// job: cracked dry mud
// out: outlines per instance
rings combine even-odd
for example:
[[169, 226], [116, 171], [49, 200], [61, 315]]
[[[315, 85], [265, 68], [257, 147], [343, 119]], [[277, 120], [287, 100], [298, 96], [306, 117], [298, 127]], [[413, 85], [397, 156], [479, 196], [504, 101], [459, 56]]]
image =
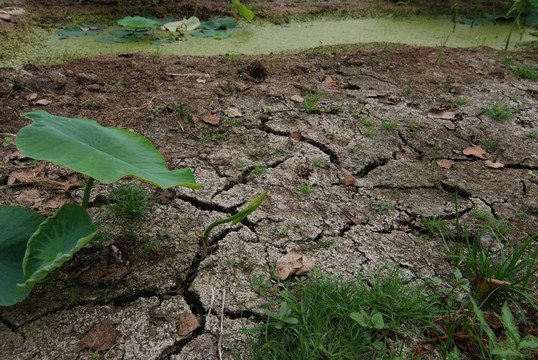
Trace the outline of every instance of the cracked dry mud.
[[[91, 359], [95, 351], [81, 345], [81, 341], [94, 326], [108, 319], [117, 337], [112, 346], [98, 353], [102, 359], [217, 359], [220, 335], [225, 359], [232, 359], [230, 348], [245, 355], [246, 337], [234, 333], [264, 320], [259, 305], [272, 299], [258, 294], [252, 287], [252, 277], [263, 275], [288, 249], [299, 248], [323, 271], [350, 280], [359, 272], [375, 271], [385, 264], [397, 264], [413, 276], [451, 278], [454, 268], [444, 259], [441, 244], [422, 231], [421, 217], [442, 216], [449, 220], [456, 218], [454, 193], [458, 192], [459, 213], [473, 230], [484, 224], [471, 215], [473, 210], [482, 210], [511, 224], [510, 239], [518, 240], [536, 231], [538, 220], [538, 185], [526, 194], [528, 170], [538, 171], [537, 109], [538, 83], [518, 78], [502, 65], [505, 53], [485, 48], [467, 49], [445, 49], [445, 65], [436, 64], [438, 49], [401, 46], [348, 49], [348, 53], [225, 57], [152, 57], [148, 54], [118, 54], [75, 60], [59, 65], [32, 65], [0, 69], [0, 133], [14, 133], [30, 122], [18, 114], [40, 108], [61, 116], [92, 118], [103, 125], [123, 127], [144, 134], [164, 156], [171, 168], [191, 167], [203, 190], [176, 188], [162, 190], [144, 185], [155, 197], [143, 219], [132, 224], [114, 218], [106, 207], [95, 204], [90, 210], [103, 235], [103, 246], [91, 243], [74, 256], [51, 282], [36, 286], [26, 300], [14, 306], [0, 308], [0, 359]], [[30, 183], [5, 186], [9, 172], [35, 166], [31, 160], [14, 158], [15, 147], [1, 147], [1, 205], [17, 205], [22, 192], [37, 190], [44, 201], [62, 193], [44, 180], [68, 181], [70, 172], [47, 163], [43, 175]], [[202, 260], [200, 244], [194, 232], [225, 216], [229, 216], [265, 189], [270, 189], [267, 200], [242, 223], [234, 227], [220, 226], [213, 231], [208, 256]], [[513, 120], [502, 123], [483, 114], [483, 107], [501, 103], [518, 109]], [[479, 144], [488, 151], [489, 158], [506, 164], [503, 169], [488, 168], [482, 160], [461, 154], [463, 149]], [[308, 113], [292, 96], [308, 97], [310, 92], [320, 92], [319, 109]], [[431, 108], [455, 109], [455, 120], [432, 119], [426, 116]], [[175, 101], [192, 114], [192, 120], [177, 113], [151, 111]], [[201, 326], [185, 334], [180, 325], [180, 317], [194, 313]], [[514, 57], [537, 67], [537, 52], [513, 53]], [[267, 77], [258, 80], [250, 76], [255, 60], [267, 70]], [[91, 195], [107, 194], [116, 185], [98, 184]], [[438, 159], [451, 159], [455, 164], [448, 170], [435, 165]], [[219, 117], [219, 125], [206, 124], [202, 119], [210, 113]], [[224, 114], [229, 107], [236, 107], [243, 116], [231, 118]], [[80, 201], [82, 188], [67, 191], [67, 197]], [[456, 96], [470, 100], [468, 105], [455, 106]], [[254, 166], [266, 166], [266, 172], [255, 175]], [[51, 100], [50, 106], [35, 105], [39, 99]], [[323, 84], [328, 75], [336, 82], [336, 86]], [[42, 204], [35, 208], [49, 214], [53, 211]], [[35, 91], [37, 100], [25, 100]], [[345, 174], [351, 181], [342, 184]]]

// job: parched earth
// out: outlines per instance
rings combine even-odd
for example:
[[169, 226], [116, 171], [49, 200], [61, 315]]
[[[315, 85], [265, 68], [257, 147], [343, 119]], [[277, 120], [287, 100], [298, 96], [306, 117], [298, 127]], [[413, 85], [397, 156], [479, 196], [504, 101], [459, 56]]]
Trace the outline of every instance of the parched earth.
[[[161, 190], [128, 178], [121, 181], [143, 184], [153, 197], [146, 215], [134, 224], [114, 217], [104, 203], [115, 184], [98, 184], [92, 193], [90, 211], [100, 228], [99, 238], [76, 254], [52, 281], [36, 286], [27, 299], [14, 306], [0, 308], [0, 358], [8, 359], [216, 359], [221, 351], [225, 359], [232, 359], [231, 347], [244, 356], [247, 339], [236, 332], [260, 323], [264, 318], [259, 305], [272, 299], [258, 294], [250, 279], [265, 274], [284, 253], [296, 247], [315, 262], [317, 269], [350, 280], [359, 272], [376, 271], [385, 264], [398, 264], [410, 277], [451, 279], [454, 268], [444, 257], [441, 244], [423, 231], [422, 217], [442, 216], [448, 221], [456, 218], [456, 192], [459, 214], [473, 232], [487, 224], [475, 211], [507, 224], [510, 231], [502, 242], [518, 241], [538, 231], [538, 184], [528, 171], [538, 172], [538, 83], [516, 77], [504, 64], [506, 57], [538, 67], [537, 51], [507, 53], [486, 48], [446, 49], [440, 62], [438, 48], [389, 45], [367, 48], [349, 47], [333, 52], [321, 49], [298, 55], [191, 57], [154, 57], [145, 53], [122, 53], [72, 61], [59, 65], [29, 65], [0, 69], [0, 132], [3, 139], [31, 122], [19, 114], [40, 109], [56, 115], [94, 119], [103, 125], [120, 127], [141, 133], [162, 153], [171, 169], [190, 167], [203, 190], [176, 188]], [[19, 155], [14, 144], [0, 147], [0, 205], [22, 205], [50, 215], [61, 203], [81, 201], [84, 178], [51, 163], [38, 163]], [[207, 258], [194, 231], [203, 229], [213, 221], [233, 214], [266, 188], [270, 192], [262, 206], [236, 227], [219, 226], [213, 231]], [[498, 121], [485, 114], [483, 108], [506, 105], [514, 115], [509, 121]], [[479, 145], [486, 151], [485, 159], [463, 154], [464, 149]], [[26, 173], [12, 183], [13, 172]], [[456, 105], [456, 98], [469, 100], [466, 105]], [[505, 165], [497, 169], [485, 160]], [[319, 100], [311, 102], [312, 94], [320, 94]], [[60, 189], [69, 181], [69, 190]]]

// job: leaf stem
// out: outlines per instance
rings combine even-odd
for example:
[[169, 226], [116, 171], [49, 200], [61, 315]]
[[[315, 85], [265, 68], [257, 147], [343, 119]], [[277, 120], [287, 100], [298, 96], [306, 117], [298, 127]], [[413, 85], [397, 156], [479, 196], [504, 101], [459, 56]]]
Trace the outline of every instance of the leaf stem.
[[93, 186], [94, 182], [94, 178], [89, 176], [88, 175], [88, 179], [84, 193], [82, 202], [81, 206], [85, 211], [87, 208], [88, 202], [91, 190]]

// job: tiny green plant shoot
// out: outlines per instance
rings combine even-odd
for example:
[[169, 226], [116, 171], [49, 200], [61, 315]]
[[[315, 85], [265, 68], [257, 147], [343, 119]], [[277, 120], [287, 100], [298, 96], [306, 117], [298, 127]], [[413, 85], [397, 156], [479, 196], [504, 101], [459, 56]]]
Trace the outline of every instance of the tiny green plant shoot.
[[34, 123], [21, 129], [16, 136], [16, 144], [22, 154], [32, 159], [49, 161], [88, 176], [81, 206], [73, 204], [65, 204], [52, 216], [46, 219], [38, 213], [26, 208], [8, 206], [0, 207], [0, 300], [0, 306], [8, 306], [24, 300], [35, 284], [42, 281], [50, 272], [55, 271], [95, 236], [97, 229], [86, 210], [91, 190], [95, 180], [107, 183], [112, 183], [125, 176], [131, 176], [162, 188], [177, 186], [199, 189], [201, 185], [196, 184], [192, 171], [188, 168], [170, 171], [163, 157], [144, 136], [124, 129], [102, 126], [90, 119], [76, 119], [52, 115], [44, 111], [34, 111], [23, 115], [31, 119]]
[[242, 210], [236, 214], [227, 218], [217, 220], [212, 223], [208, 226], [203, 234], [198, 230], [196, 230], [196, 234], [200, 239], [202, 243], [203, 249], [203, 254], [205, 258], [207, 255], [207, 249], [209, 236], [213, 228], [219, 225], [226, 223], [231, 222], [230, 226], [234, 226], [244, 219], [260, 206], [264, 201], [269, 190], [265, 190], [264, 192], [257, 197]]

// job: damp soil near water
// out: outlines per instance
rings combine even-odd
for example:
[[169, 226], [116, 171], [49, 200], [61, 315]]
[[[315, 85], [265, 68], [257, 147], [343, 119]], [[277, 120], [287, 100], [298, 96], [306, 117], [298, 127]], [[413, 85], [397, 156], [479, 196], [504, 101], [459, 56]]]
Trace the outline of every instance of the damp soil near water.
[[[387, 44], [313, 49], [303, 54], [201, 57], [122, 53], [70, 60], [59, 65], [33, 64], [0, 68], [0, 138], [12, 137], [30, 121], [20, 114], [38, 109], [66, 117], [91, 118], [103, 125], [124, 128], [145, 135], [165, 158], [171, 170], [190, 166], [203, 189], [158, 189], [128, 178], [121, 182], [141, 184], [152, 196], [147, 213], [135, 223], [116, 218], [105, 204], [116, 184], [97, 184], [92, 193], [90, 212], [101, 229], [97, 238], [68, 261], [52, 281], [36, 286], [27, 299], [17, 305], [0, 308], [0, 358], [8, 359], [216, 359], [220, 349], [227, 360], [232, 358], [231, 349], [245, 355], [249, 340], [236, 331], [259, 324], [264, 318], [260, 305], [269, 300], [253, 289], [251, 278], [266, 274], [277, 259], [294, 247], [301, 250], [322, 271], [350, 281], [359, 271], [374, 272], [386, 264], [397, 264], [411, 277], [452, 279], [455, 267], [444, 257], [442, 243], [425, 233], [421, 217], [443, 216], [448, 222], [460, 216], [474, 232], [492, 220], [504, 222], [508, 229], [502, 242], [517, 242], [538, 231], [538, 184], [531, 174], [538, 174], [538, 82], [517, 76], [512, 70], [522, 63], [538, 69], [537, 49], [507, 52], [485, 48], [438, 48]], [[0, 205], [26, 206], [49, 216], [64, 202], [81, 202], [84, 178], [56, 165], [24, 158], [8, 140], [0, 149]], [[194, 231], [235, 212], [267, 188], [269, 197], [247, 220], [231, 228], [224, 225], [214, 229], [206, 258]], [[495, 106], [505, 108], [511, 114], [507, 120], [495, 120], [484, 110]], [[462, 154], [464, 149], [479, 145], [486, 151], [485, 159]], [[200, 326], [185, 327], [194, 314]], [[528, 317], [535, 328], [536, 317]]]

